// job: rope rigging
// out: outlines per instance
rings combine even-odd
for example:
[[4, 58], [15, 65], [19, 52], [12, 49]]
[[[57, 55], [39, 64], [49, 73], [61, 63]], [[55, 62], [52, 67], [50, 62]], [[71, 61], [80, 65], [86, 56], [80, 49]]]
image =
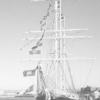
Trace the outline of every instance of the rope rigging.
[[[35, 46], [32, 47], [31, 50], [35, 50], [36, 49], [40, 46], [42, 46], [42, 43], [41, 43], [43, 39], [45, 32], [46, 31], [47, 19], [50, 15], [50, 11], [53, 5], [51, 4], [53, 4], [52, 1], [53, 0], [48, 0], [49, 2], [49, 7], [48, 7], [46, 15], [44, 16], [40, 22], [41, 26], [40, 29], [42, 33], [42, 35], [38, 41], [36, 42]], [[34, 39], [29, 40], [30, 39], [24, 39], [29, 41], [27, 42], [29, 43], [27, 43], [21, 48], [19, 49], [22, 50], [26, 47], [30, 45], [32, 42], [33, 44]], [[27, 32], [30, 33], [32, 32]]]
[[53, 1], [51, 0], [50, 0], [51, 2], [50, 1], [49, 3], [49, 7], [48, 7], [46, 15], [44, 16], [40, 22], [41, 26], [41, 32], [43, 32], [41, 38], [37, 41], [36, 45], [31, 48], [33, 50], [37, 48], [43, 44], [41, 43], [44, 37], [46, 29], [47, 21], [48, 16], [49, 18], [51, 7], [52, 9], [52, 3], [50, 3]]

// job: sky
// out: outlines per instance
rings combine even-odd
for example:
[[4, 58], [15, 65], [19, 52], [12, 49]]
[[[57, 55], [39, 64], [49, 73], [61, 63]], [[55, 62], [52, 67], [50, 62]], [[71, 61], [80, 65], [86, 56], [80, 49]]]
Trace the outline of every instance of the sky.
[[[33, 78], [32, 77], [26, 78], [23, 77], [23, 71], [27, 69], [31, 69], [37, 64], [32, 62], [31, 63], [31, 64], [28, 63], [23, 61], [24, 58], [29, 57], [27, 48], [24, 49], [26, 50], [20, 51], [20, 48], [25, 44], [23, 40], [25, 36], [25, 32], [27, 32], [33, 30], [39, 30], [40, 28], [40, 21], [42, 18], [46, 13], [46, 11], [48, 4], [47, 2], [33, 2], [29, 0], [0, 0], [0, 89], [23, 89], [29, 86], [33, 82]], [[100, 52], [99, 54], [100, 48], [100, 32], [99, 28], [100, 24], [100, 0], [62, 0], [62, 2], [63, 12], [66, 18], [66, 28], [88, 28], [87, 32], [79, 33], [77, 34], [87, 34], [93, 36], [92, 38], [88, 39], [68, 39], [68, 52], [68, 56], [71, 57], [79, 57], [88, 58], [88, 60], [84, 59], [85, 60], [77, 60], [69, 61], [71, 67], [73, 79], [74, 82], [76, 87], [80, 87], [85, 85], [87, 84], [92, 86], [96, 86], [100, 87], [100, 80], [99, 76], [100, 72]], [[89, 59], [89, 58], [93, 58], [94, 59]]]

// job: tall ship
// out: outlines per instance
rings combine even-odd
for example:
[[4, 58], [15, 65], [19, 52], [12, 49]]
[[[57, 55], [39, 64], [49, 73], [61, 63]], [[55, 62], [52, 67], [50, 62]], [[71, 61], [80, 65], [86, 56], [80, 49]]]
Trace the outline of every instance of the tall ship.
[[[67, 33], [75, 30], [79, 31], [82, 29], [66, 29], [65, 26], [65, 17], [62, 10], [62, 0], [46, 0], [44, 1], [48, 2], [48, 6], [46, 14], [42, 19], [40, 22], [40, 24], [41, 26], [39, 31], [34, 31], [28, 32], [32, 34], [33, 34], [31, 38], [27, 38], [28, 42], [29, 41], [28, 45], [31, 45], [31, 48], [29, 48], [29, 55], [34, 56], [38, 55], [38, 57], [34, 57], [33, 61], [37, 62], [37, 66], [33, 69], [25, 70], [23, 73], [24, 77], [35, 77], [36, 79], [36, 80], [30, 87], [23, 91], [16, 94], [13, 99], [19, 100], [23, 99], [24, 100], [79, 100], [80, 98], [79, 94], [75, 88], [74, 81], [73, 83], [73, 78], [71, 72], [70, 64], [68, 60], [68, 57], [66, 47], [67, 40], [68, 38], [72, 38], [72, 36], [68, 36], [68, 34]], [[31, 43], [36, 42], [33, 44]], [[26, 45], [22, 48], [23, 49]], [[35, 86], [34, 84], [35, 82]]]
[[[39, 31], [34, 31], [28, 32], [34, 35], [30, 37], [32, 38], [27, 38], [28, 41], [30, 41], [30, 44], [28, 44], [29, 46], [32, 42], [36, 41], [35, 42], [29, 50], [29, 55], [35, 56], [34, 55], [38, 54], [38, 57], [37, 57], [31, 60], [38, 62], [37, 63], [37, 65], [35, 69], [31, 70], [27, 70], [23, 72], [24, 76], [26, 77], [31, 76], [36, 77], [36, 82], [34, 91], [35, 91], [34, 95], [37, 100], [78, 100], [79, 98], [79, 96], [75, 88], [71, 72], [70, 65], [68, 61], [68, 57], [66, 51], [66, 43], [67, 38], [71, 38], [71, 36], [67, 36], [67, 33], [71, 31], [77, 30], [80, 31], [80, 29], [65, 29], [65, 17], [63, 14], [62, 9], [62, 5], [61, 0], [49, 0], [45, 1], [48, 2], [48, 6], [46, 14], [42, 19], [40, 22], [40, 24], [41, 26]], [[29, 87], [29, 89], [24, 92], [27, 94], [29, 92], [31, 87]]]

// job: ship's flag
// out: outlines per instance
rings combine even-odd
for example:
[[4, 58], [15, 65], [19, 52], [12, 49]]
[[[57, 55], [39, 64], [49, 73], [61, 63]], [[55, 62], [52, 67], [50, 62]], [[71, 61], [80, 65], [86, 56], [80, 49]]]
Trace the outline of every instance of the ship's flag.
[[31, 55], [36, 54], [41, 54], [41, 50], [33, 50], [29, 51], [30, 56]]
[[43, 43], [37, 43], [37, 45], [32, 47], [30, 51], [29, 52], [30, 55], [37, 54], [41, 54], [41, 50], [37, 50], [38, 47], [43, 45], [41, 44]]
[[40, 46], [42, 46], [42, 43], [38, 43], [37, 41], [37, 44], [30, 49], [34, 50], [36, 49]]
[[27, 70], [23, 72], [23, 75], [24, 77], [29, 76], [34, 76], [35, 74], [35, 70]]

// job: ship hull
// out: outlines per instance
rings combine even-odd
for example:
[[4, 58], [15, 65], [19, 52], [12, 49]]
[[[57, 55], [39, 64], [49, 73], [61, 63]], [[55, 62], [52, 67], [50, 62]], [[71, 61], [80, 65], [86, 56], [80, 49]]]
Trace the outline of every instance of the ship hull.
[[[63, 96], [59, 96], [61, 97], [54, 97], [56, 98], [51, 97], [51, 100], [77, 100], [75, 99], [71, 99], [67, 97]], [[39, 95], [36, 99], [37, 100], [46, 100], [46, 95], [44, 93], [43, 95]]]
[[61, 97], [51, 98], [51, 100], [77, 100], [75, 99], [71, 99], [67, 97], [62, 97], [64, 96]]
[[[50, 100], [46, 98], [46, 94], [45, 93], [41, 93], [36, 96], [30, 95], [23, 96], [9, 97], [0, 97], [0, 100]], [[55, 97], [51, 95], [51, 100], [78, 100], [76, 99], [72, 99], [65, 96], [61, 96]]]
[[[36, 97], [38, 98], [32, 97], [9, 97], [7, 98], [8, 97], [4, 98], [0, 98], [0, 100], [46, 100], [46, 99], [45, 95], [41, 96]], [[71, 99], [66, 97], [62, 97], [52, 98], [51, 96], [51, 100], [74, 100], [76, 99]]]

